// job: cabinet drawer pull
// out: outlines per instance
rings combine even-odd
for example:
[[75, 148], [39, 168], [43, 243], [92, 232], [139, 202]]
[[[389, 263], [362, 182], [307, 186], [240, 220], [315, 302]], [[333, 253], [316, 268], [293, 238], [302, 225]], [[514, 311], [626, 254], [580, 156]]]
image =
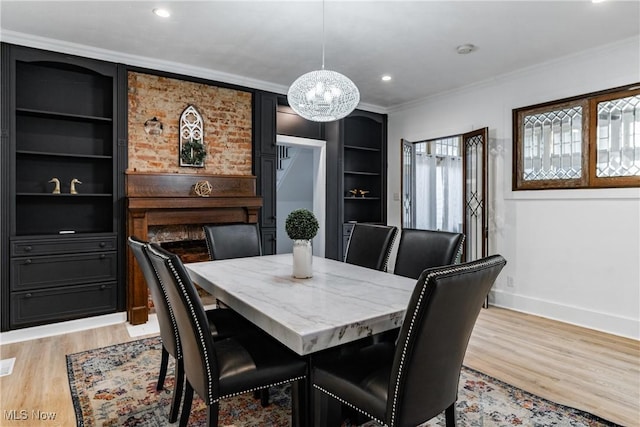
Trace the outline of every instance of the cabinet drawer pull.
[[106, 289], [106, 284], [105, 286], [104, 284], [100, 286], [100, 290], [102, 290]]
[[100, 259], [102, 259], [106, 258], [106, 255], [105, 254], [101, 254], [100, 257]]
[[100, 242], [99, 245], [102, 249], [103, 248], [106, 246], [106, 243], [104, 242]]
[[33, 248], [31, 247], [33, 246], [26, 246], [24, 249], [25, 252], [31, 252]]
[[25, 260], [24, 264], [27, 265], [31, 264], [32, 262], [32, 260], [30, 259], [26, 259], [28, 260]]
[[26, 295], [25, 293], [25, 298], [31, 298], [32, 296], [32, 294], [31, 293], [27, 293]]

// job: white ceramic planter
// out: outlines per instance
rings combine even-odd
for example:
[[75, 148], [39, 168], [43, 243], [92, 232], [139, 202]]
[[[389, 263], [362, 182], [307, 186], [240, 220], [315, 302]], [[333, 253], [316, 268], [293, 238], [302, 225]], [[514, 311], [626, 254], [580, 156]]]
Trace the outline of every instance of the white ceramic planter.
[[293, 277], [298, 278], [308, 278], [312, 277], [312, 246], [310, 240], [293, 240]]

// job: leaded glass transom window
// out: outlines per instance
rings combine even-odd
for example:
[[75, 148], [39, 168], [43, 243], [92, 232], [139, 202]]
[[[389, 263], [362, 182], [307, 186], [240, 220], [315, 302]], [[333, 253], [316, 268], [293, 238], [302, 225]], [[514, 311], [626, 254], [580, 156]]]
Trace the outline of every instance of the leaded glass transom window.
[[640, 176], [640, 95], [598, 103], [597, 144], [597, 151], [596, 172], [598, 177], [635, 176]]
[[640, 83], [633, 86], [614, 89], [514, 110], [514, 161], [513, 190], [565, 188], [640, 187]]
[[579, 178], [581, 173], [582, 115], [582, 106], [573, 107], [526, 116], [524, 120], [524, 175], [523, 180], [568, 179]]

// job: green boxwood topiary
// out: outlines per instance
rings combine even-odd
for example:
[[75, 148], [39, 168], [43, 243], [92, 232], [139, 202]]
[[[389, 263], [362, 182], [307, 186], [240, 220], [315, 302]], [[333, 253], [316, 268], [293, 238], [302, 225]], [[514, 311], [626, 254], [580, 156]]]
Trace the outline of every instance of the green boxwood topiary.
[[315, 237], [319, 228], [318, 222], [314, 214], [310, 211], [306, 209], [295, 209], [288, 216], [285, 223], [285, 229], [289, 238], [293, 240], [310, 240]]

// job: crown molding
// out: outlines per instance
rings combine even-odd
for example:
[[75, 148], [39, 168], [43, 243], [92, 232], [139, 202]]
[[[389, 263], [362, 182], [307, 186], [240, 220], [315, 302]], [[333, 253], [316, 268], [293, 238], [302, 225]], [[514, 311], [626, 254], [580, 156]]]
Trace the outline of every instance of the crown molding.
[[[37, 36], [3, 29], [0, 33], [0, 41], [35, 48], [80, 56], [88, 58], [112, 62], [160, 71], [168, 72], [206, 79], [219, 82], [286, 95], [288, 86], [273, 83], [200, 67], [191, 66], [180, 63], [135, 55], [93, 47], [85, 45]], [[385, 114], [387, 109], [373, 104], [361, 103], [356, 108], [372, 112]]]
[[103, 49], [80, 44], [41, 37], [12, 31], [2, 30], [0, 37], [1, 41], [35, 48], [80, 56], [100, 60], [121, 63], [126, 65], [179, 74], [211, 80], [250, 88], [263, 90], [286, 95], [288, 87], [256, 79], [249, 78], [205, 68], [186, 65], [179, 63]]

